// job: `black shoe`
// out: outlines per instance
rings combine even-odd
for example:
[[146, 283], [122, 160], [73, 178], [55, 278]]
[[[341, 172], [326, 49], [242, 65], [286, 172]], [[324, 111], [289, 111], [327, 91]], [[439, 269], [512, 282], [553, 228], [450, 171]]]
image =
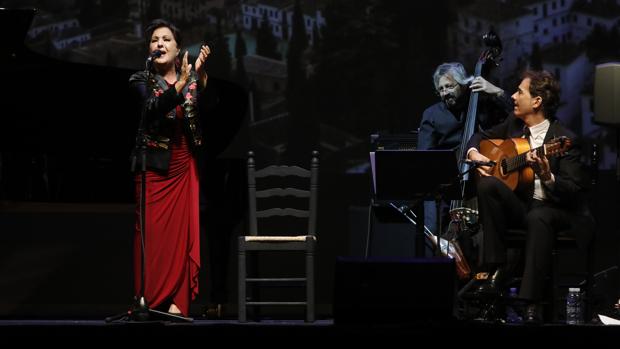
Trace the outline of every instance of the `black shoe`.
[[500, 296], [502, 286], [507, 278], [506, 275], [506, 267], [502, 266], [495, 271], [492, 276], [481, 284], [477, 289], [475, 293], [481, 296], [490, 297], [496, 297]]
[[524, 318], [524, 323], [530, 325], [540, 325], [543, 323], [542, 312], [542, 307], [540, 304], [536, 303], [532, 303], [527, 305]]

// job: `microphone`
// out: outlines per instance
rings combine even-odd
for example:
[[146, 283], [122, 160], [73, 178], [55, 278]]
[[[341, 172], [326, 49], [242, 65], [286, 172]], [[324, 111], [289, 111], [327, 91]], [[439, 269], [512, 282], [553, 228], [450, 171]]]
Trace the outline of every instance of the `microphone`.
[[496, 162], [491, 160], [487, 161], [483, 161], [466, 159], [465, 162], [466, 163], [475, 166], [491, 166], [491, 167], [496, 165]]
[[163, 53], [159, 50], [156, 50], [152, 52], [151, 53], [147, 59], [148, 64], [149, 63], [153, 61], [154, 59], [159, 58], [162, 54]]
[[159, 50], [154, 50], [156, 51], [151, 52], [145, 63], [145, 69], [146, 71], [150, 71], [152, 68], [152, 66], [153, 60], [161, 56], [162, 54], [163, 53]]

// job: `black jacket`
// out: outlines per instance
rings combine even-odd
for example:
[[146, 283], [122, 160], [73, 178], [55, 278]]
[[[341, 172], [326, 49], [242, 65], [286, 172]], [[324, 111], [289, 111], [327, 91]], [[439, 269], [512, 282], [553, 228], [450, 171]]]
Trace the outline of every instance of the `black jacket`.
[[[571, 139], [572, 145], [566, 153], [548, 157], [551, 171], [555, 178], [554, 186], [544, 188], [549, 201], [558, 207], [565, 209], [572, 213], [574, 219], [573, 226], [582, 227], [593, 222], [585, 196], [590, 188], [589, 172], [582, 160], [582, 153], [580, 140], [574, 133], [566, 128], [558, 121], [552, 121], [543, 141], [547, 143], [554, 137], [566, 136]], [[474, 134], [469, 141], [467, 149], [474, 147], [478, 150], [481, 139], [497, 139], [518, 138], [523, 136], [525, 128], [524, 122], [512, 115], [502, 123], [488, 130]], [[527, 199], [533, 199], [530, 194]]]
[[[443, 101], [433, 104], [424, 111], [420, 126], [418, 140], [418, 150], [424, 150], [449, 149], [455, 149], [459, 147], [462, 141], [464, 125], [466, 118], [469, 101], [468, 97], [462, 103], [461, 109], [455, 111], [449, 109]], [[513, 104], [509, 97], [504, 94], [500, 97], [485, 95], [480, 95], [479, 100], [476, 118], [476, 124], [482, 129], [486, 129], [499, 123], [505, 119], [510, 113]]]
[[166, 171], [169, 165], [170, 153], [170, 145], [174, 132], [176, 113], [176, 107], [180, 105], [184, 108], [183, 124], [185, 133], [188, 138], [190, 146], [194, 149], [203, 143], [198, 111], [199, 101], [202, 97], [202, 91], [198, 91], [198, 87], [195, 73], [191, 74], [188, 82], [180, 94], [174, 88], [170, 88], [162, 77], [156, 74], [149, 75], [146, 71], [140, 71], [130, 77], [130, 86], [139, 106], [140, 118], [136, 150], [143, 142], [147, 147], [146, 160], [147, 167], [154, 170]]

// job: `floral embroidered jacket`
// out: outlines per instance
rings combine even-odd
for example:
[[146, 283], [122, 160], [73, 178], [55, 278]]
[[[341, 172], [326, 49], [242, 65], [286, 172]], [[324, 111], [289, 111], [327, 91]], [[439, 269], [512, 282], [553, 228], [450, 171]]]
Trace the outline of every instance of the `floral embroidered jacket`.
[[[158, 151], [147, 151], [147, 165], [154, 163], [165, 164], [156, 166], [161, 170], [167, 169], [167, 163], [169, 159], [169, 149], [174, 130], [176, 114], [176, 106], [181, 105], [184, 111], [184, 131], [192, 148], [202, 145], [202, 132], [199, 121], [198, 108], [199, 91], [196, 74], [192, 72], [188, 82], [181, 92], [177, 93], [174, 88], [168, 88], [168, 83], [158, 74], [148, 74], [144, 70], [130, 76], [130, 85], [140, 100], [142, 114], [139, 136], [143, 134], [148, 149]], [[148, 157], [164, 157], [161, 159], [149, 159]]]

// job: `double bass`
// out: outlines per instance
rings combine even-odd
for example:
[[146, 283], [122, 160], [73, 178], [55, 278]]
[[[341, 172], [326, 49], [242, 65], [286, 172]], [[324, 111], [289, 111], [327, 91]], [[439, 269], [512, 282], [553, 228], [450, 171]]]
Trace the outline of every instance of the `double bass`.
[[[452, 200], [450, 204], [450, 230], [454, 233], [452, 241], [454, 251], [458, 254], [458, 258], [454, 258], [457, 266], [457, 273], [460, 279], [468, 279], [471, 273], [471, 269], [464, 256], [455, 238], [466, 232], [477, 230], [477, 222], [478, 212], [476, 199], [462, 200]], [[475, 130], [477, 117], [479, 93], [471, 91], [470, 94], [469, 103], [464, 125], [463, 133], [460, 145], [457, 151], [457, 155], [459, 170], [462, 175], [460, 186], [461, 198], [466, 198], [470, 182], [470, 164], [466, 163], [464, 157], [468, 140], [470, 139]], [[487, 63], [498, 65], [500, 55], [502, 51], [502, 45], [500, 40], [496, 33], [491, 30], [483, 38], [486, 48], [480, 55], [475, 67], [474, 73], [474, 77], [481, 76], [483, 67]], [[450, 252], [451, 248], [446, 251]]]

